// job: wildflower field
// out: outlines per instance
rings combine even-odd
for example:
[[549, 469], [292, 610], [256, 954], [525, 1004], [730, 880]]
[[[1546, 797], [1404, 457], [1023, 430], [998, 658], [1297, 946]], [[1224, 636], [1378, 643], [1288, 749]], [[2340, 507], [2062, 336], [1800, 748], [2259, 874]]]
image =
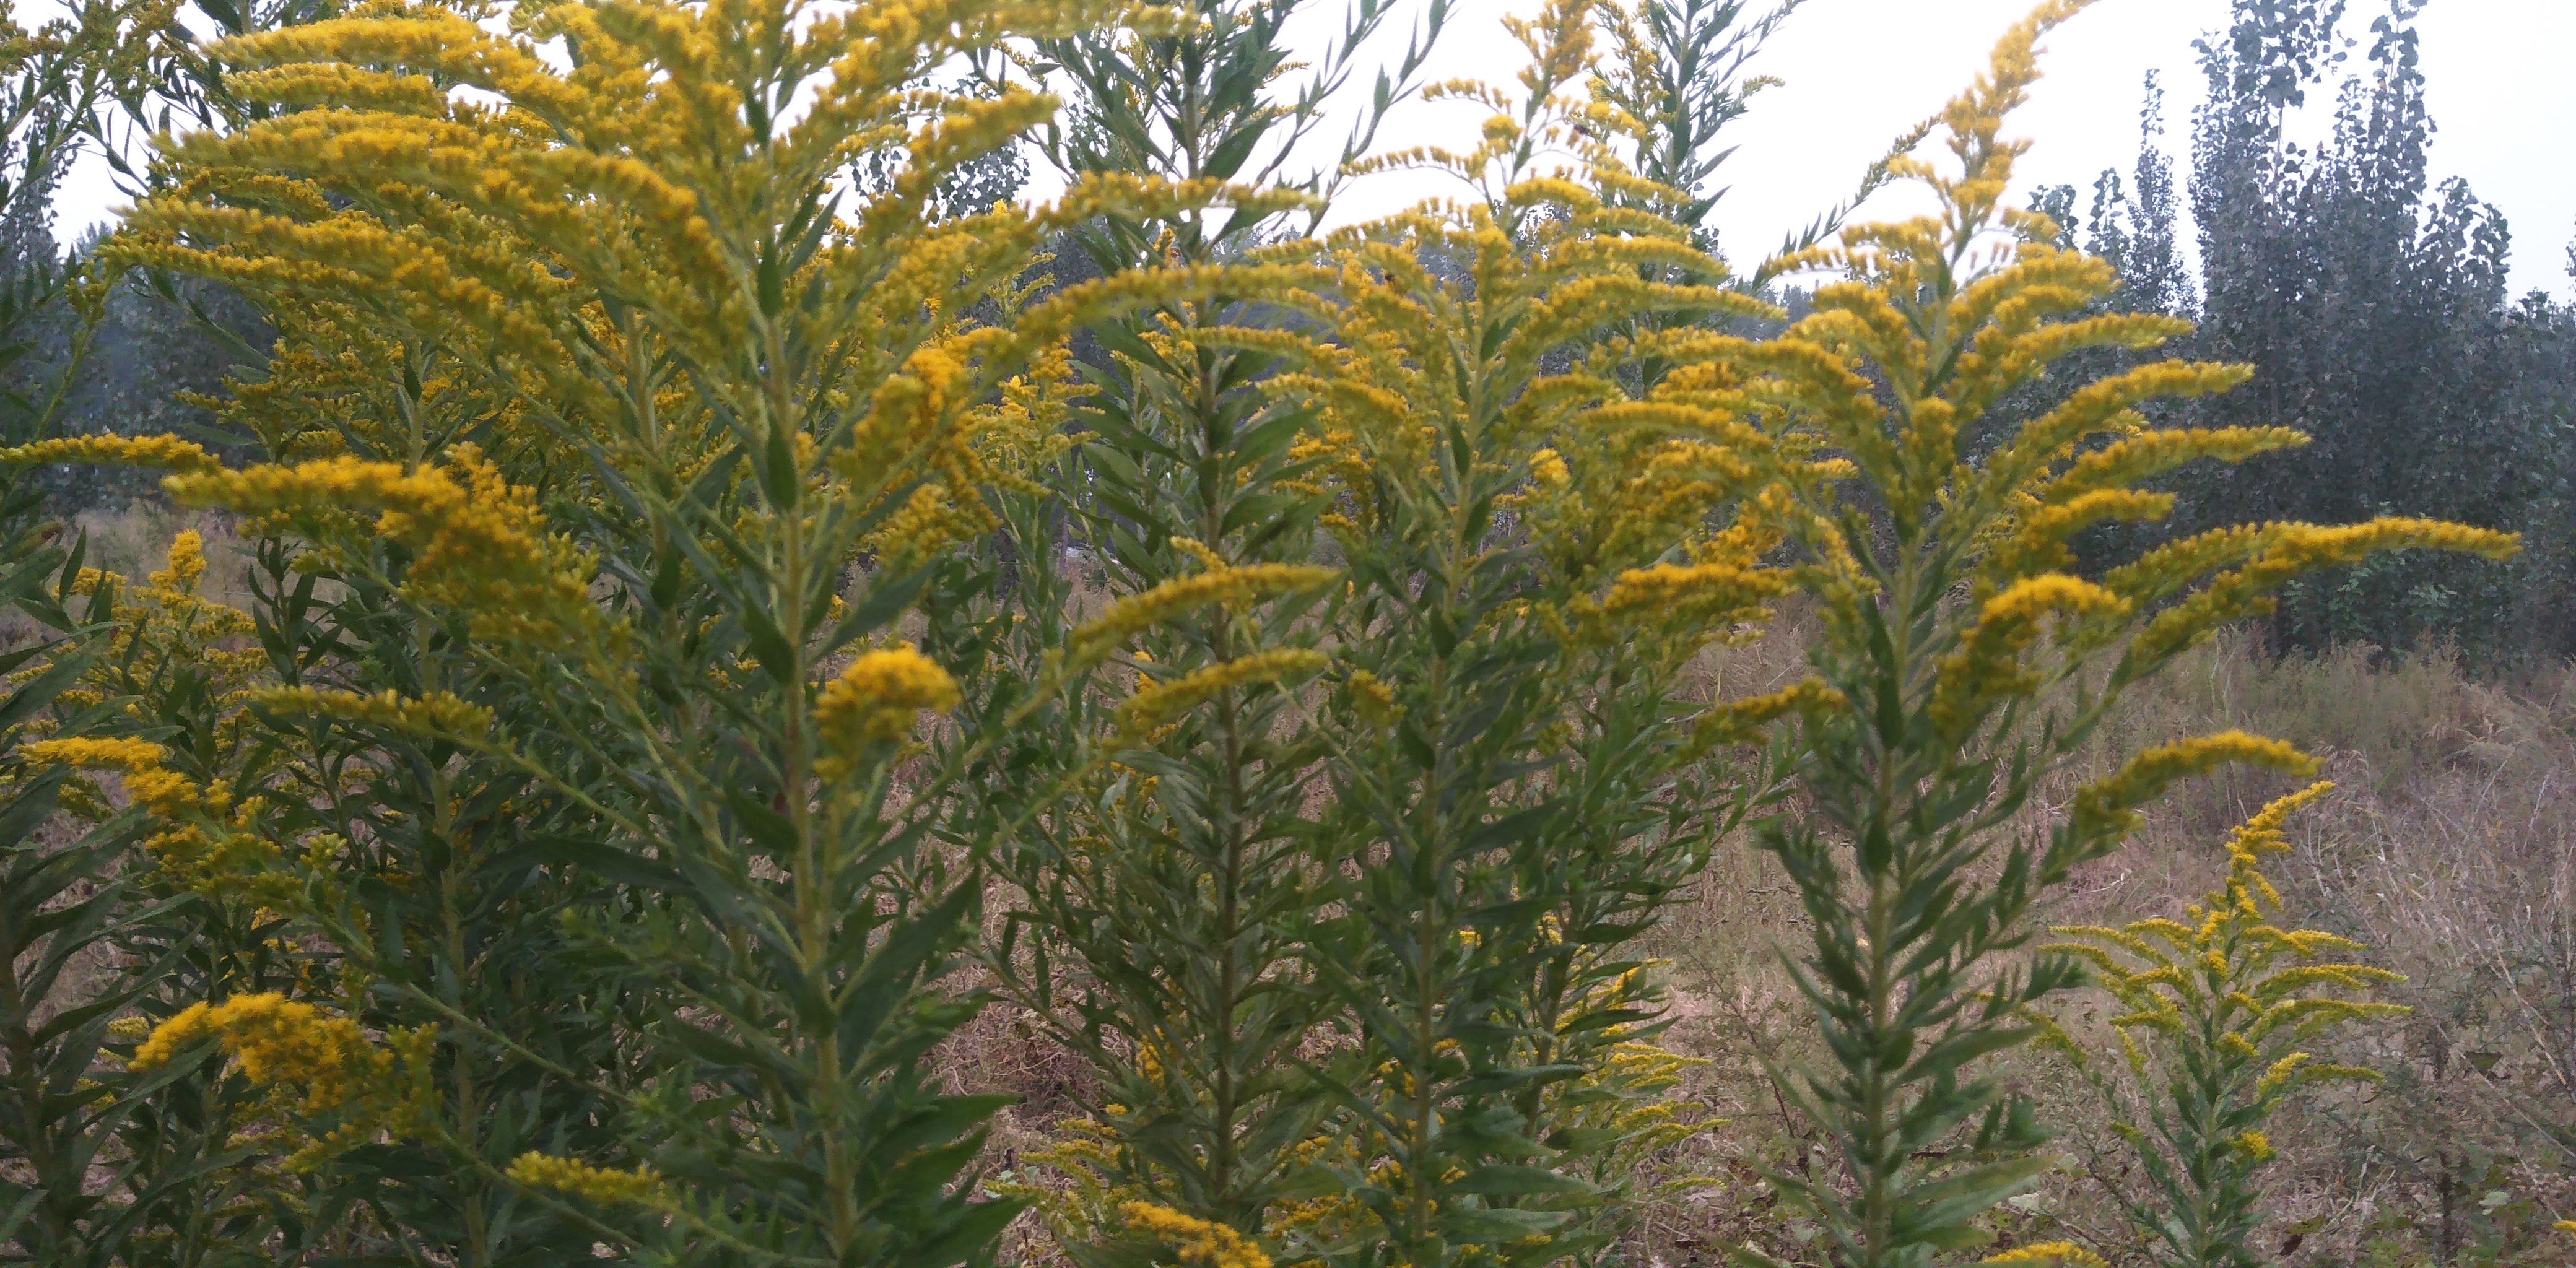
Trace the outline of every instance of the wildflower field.
[[[1887, 222], [1834, 210], [1768, 259], [1730, 261], [1705, 225], [1764, 21], [1712, 0], [1552, 0], [1506, 22], [1529, 66], [1503, 83], [1422, 83], [1429, 42], [1480, 6], [1356, 0], [1320, 48], [1289, 43], [1290, 0], [574, 0], [232, 9], [213, 37], [151, 4], [95, 0], [12, 51], [32, 139], [76, 92], [157, 128], [121, 225], [7, 301], [64, 327], [73, 364], [121, 285], [254, 311], [261, 339], [188, 427], [150, 434], [62, 426], [72, 367], [9, 400], [0, 575], [0, 1259], [46, 1265], [1507, 1265], [1573, 1263], [2252, 1265], [2312, 1249], [2405, 1263], [2405, 1229], [2328, 1229], [2338, 1195], [2441, 1202], [2436, 1254], [2576, 1258], [2555, 1161], [2496, 1152], [2510, 1098], [2452, 1092], [2448, 1062], [2569, 1084], [2565, 865], [2454, 849], [2523, 907], [2392, 903], [2352, 807], [2397, 804], [2324, 709], [2211, 707], [2194, 683], [2330, 699], [2409, 691], [2530, 730], [2495, 762], [2557, 761], [2565, 712], [2425, 657], [2272, 659], [2230, 630], [2396, 551], [2509, 561], [2516, 534], [2432, 517], [2181, 525], [2174, 480], [2305, 445], [2297, 428], [2177, 419], [2253, 370], [2159, 351], [2192, 323], [2120, 305], [2122, 271], [2007, 194], [2043, 40], [2088, 0], [2043, 2], [1861, 184], [1913, 187], [1930, 212]], [[2335, 1176], [2352, 1107], [2417, 1099], [2442, 1159], [2408, 1178]], [[65, 517], [38, 477], [79, 466], [153, 472], [157, 509], [116, 522]], [[1387, 112], [1415, 97], [1467, 103], [1485, 122], [1442, 148], [1379, 145]], [[1352, 182], [1395, 176], [1434, 194], [1404, 214], [1348, 225], [1331, 214]], [[1033, 154], [1066, 178], [1053, 199], [985, 198], [984, 177]], [[2451, 920], [2426, 946], [2373, 943], [2410, 915]], [[2441, 1034], [2430, 1085], [2402, 1035]], [[2517, 959], [2444, 967], [2436, 946]]]

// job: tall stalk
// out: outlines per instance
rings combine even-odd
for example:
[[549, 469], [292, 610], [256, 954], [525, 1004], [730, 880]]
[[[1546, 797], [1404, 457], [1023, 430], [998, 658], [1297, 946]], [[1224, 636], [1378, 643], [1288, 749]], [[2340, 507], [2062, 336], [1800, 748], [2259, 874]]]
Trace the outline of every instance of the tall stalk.
[[[1050, 567], [1063, 544], [1111, 603], [1097, 624], [1058, 644], [1040, 633], [1027, 655], [1116, 656], [1085, 741], [1104, 745], [1118, 764], [1091, 781], [1075, 810], [1046, 819], [1005, 862], [1023, 902], [992, 965], [1011, 990], [1091, 1065], [1098, 1082], [1089, 1106], [1112, 1142], [1087, 1165], [1122, 1194], [1259, 1239], [1269, 1233], [1283, 1203], [1313, 1189], [1309, 1154], [1331, 1101], [1302, 1065], [1327, 1016], [1304, 967], [1305, 923], [1321, 897], [1312, 818], [1314, 740], [1284, 692], [1321, 664], [1312, 612], [1334, 572], [1318, 562], [1313, 524], [1323, 505], [1293, 448], [1307, 420], [1260, 389], [1277, 358], [1235, 337], [1276, 321], [1275, 295], [1294, 270], [1245, 264], [1249, 250], [1320, 215], [1343, 175], [1332, 166], [1308, 174], [1306, 146], [1394, 6], [1366, 0], [1313, 66], [1298, 72], [1286, 34], [1297, 0], [1202, 0], [1166, 34], [1103, 32], [1038, 43], [1037, 52], [1078, 87], [1065, 128], [1046, 134], [1041, 149], [1067, 173], [1142, 172], [1209, 189], [1212, 203], [1150, 216], [1109, 215], [1080, 228], [1068, 242], [1114, 285], [1169, 278], [1172, 299], [1092, 328], [1099, 388], [1070, 421], [1088, 433], [1059, 469], [1062, 517], [1030, 516], [1044, 536], [1014, 542], [1025, 568]], [[1343, 163], [1356, 159], [1438, 35], [1447, 7], [1438, 2], [1344, 144]]]
[[1910, 159], [1897, 170], [1928, 185], [1939, 214], [1847, 230], [1840, 245], [1794, 263], [1843, 275], [1815, 292], [1818, 311], [1773, 342], [1742, 347], [1748, 394], [1791, 409], [1804, 432], [1847, 463], [1834, 479], [1785, 478], [1797, 499], [1786, 525], [1823, 622], [1788, 742], [1804, 806], [1761, 823], [1759, 837], [1798, 889], [1809, 925], [1789, 969], [1814, 1010], [1830, 1063], [1774, 1073], [1785, 1096], [1831, 1142], [1836, 1168], [1777, 1182], [1821, 1216], [1834, 1257], [1856, 1268], [1916, 1268], [1975, 1239], [1975, 1218], [2037, 1175], [2044, 1131], [1978, 1060], [2031, 1038], [2030, 1004], [2082, 978], [2062, 953], [2023, 960], [2034, 906], [2080, 864], [2113, 852], [2168, 783], [2235, 761], [2306, 771], [2313, 763], [2286, 744], [2231, 732], [2145, 748], [2041, 826], [2023, 819], [2032, 791], [2084, 746], [2121, 696], [2224, 623], [2269, 610], [2270, 592], [2291, 577], [2389, 548], [2421, 547], [2507, 554], [2512, 538], [2458, 525], [2392, 518], [2344, 528], [2273, 523], [2176, 540], [2092, 579], [2074, 575], [2070, 538], [2093, 523], [2163, 520], [2174, 499], [2138, 485], [2195, 458], [2235, 461], [2302, 440], [2288, 429], [2152, 430], [2133, 407], [2148, 399], [2222, 392], [2246, 378], [2243, 367], [2163, 361], [2081, 385], [1982, 457], [1964, 451], [1990, 405], [2077, 348], [2154, 345], [2189, 328], [2159, 315], [2086, 315], [2085, 305], [2118, 284], [2107, 264], [2060, 247], [2047, 217], [2001, 205], [2021, 143], [1997, 135], [2036, 77], [2036, 41], [2086, 6], [2051, 0], [2003, 37], [1987, 74], [1942, 113], [1956, 176]]

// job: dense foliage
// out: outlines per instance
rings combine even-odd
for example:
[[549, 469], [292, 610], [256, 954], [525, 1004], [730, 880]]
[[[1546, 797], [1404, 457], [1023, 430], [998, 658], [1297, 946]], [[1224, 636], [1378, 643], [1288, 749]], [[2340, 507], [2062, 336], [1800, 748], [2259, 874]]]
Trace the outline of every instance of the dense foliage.
[[[0, 461], [151, 468], [167, 497], [238, 525], [242, 593], [212, 595], [197, 532], [141, 583], [99, 569], [12, 476], [6, 597], [29, 624], [0, 671], [0, 947], [0, 1247], [39, 1264], [564, 1263], [935, 1265], [989, 1261], [1023, 1211], [1083, 1263], [1427, 1265], [1612, 1261], [1632, 1220], [1639, 1161], [1674, 1133], [1660, 981], [1638, 940], [1740, 826], [1780, 864], [1810, 920], [1786, 959], [1830, 1060], [1773, 1074], [1830, 1162], [1777, 1177], [1845, 1265], [1912, 1268], [1982, 1244], [1982, 1215], [2030, 1183], [2048, 1130], [1988, 1063], [2047, 1030], [2037, 1004], [2084, 981], [2076, 955], [2034, 947], [2037, 902], [2120, 844], [2167, 785], [2232, 762], [2308, 770], [2292, 746], [2231, 731], [2128, 751], [2037, 833], [2023, 813], [2128, 690], [2321, 570], [2415, 548], [2509, 557], [2509, 534], [2415, 517], [2208, 527], [2080, 568], [2089, 531], [2165, 524], [2178, 505], [2154, 480], [2305, 444], [2291, 427], [2158, 425], [2156, 403], [2226, 394], [2246, 366], [2144, 357], [2190, 323], [2113, 306], [2121, 274], [2004, 198], [2022, 144], [2001, 134], [2073, 0], [2043, 4], [1940, 116], [1862, 181], [1919, 181], [1936, 214], [1848, 228], [1830, 213], [1779, 258], [1739, 273], [1705, 228], [1749, 53], [1781, 18], [1723, 3], [1554, 1], [1507, 24], [1530, 58], [1515, 85], [1413, 83], [1449, 9], [1434, 4], [1328, 166], [1299, 168], [1390, 11], [1366, 0], [1318, 58], [1286, 43], [1295, 0], [1212, 0], [1171, 8], [1029, 0], [603, 0], [486, 11], [429, 2], [235, 14], [212, 45], [167, 29], [152, 88], [100, 52], [101, 97], [176, 109], [121, 230], [83, 259], [71, 306], [93, 331], [112, 277], [231, 296], [274, 341], [215, 398], [207, 439], [65, 430], [62, 391], [21, 409]], [[987, 1125], [1007, 1099], [958, 1086], [942, 1065], [986, 1009], [1008, 1009], [1085, 1071], [1036, 1181], [987, 1175]], [[1775, 694], [1711, 698], [1689, 669], [1788, 602], [1816, 614], [1811, 676]], [[1486, 113], [1465, 147], [1379, 152], [1377, 122], [1416, 91]], [[1358, 228], [1320, 229], [1348, 180], [1422, 172], [1455, 193]], [[1066, 180], [1053, 203], [1004, 200], [1023, 141]], [[1758, 292], [1787, 271], [1825, 276], [1795, 322]]]
[[[2431, 181], [2435, 129], [2409, 5], [2362, 23], [2341, 0], [2236, 0], [2229, 25], [2197, 45], [2209, 93], [2191, 123], [2187, 190], [2179, 190], [2161, 146], [2163, 93], [2149, 81], [2145, 145], [2130, 181], [2106, 171], [2091, 205], [2090, 249], [2116, 264], [2127, 281], [2112, 306], [2195, 319], [2190, 352], [2255, 367], [2251, 386], [2178, 412], [2201, 425], [2290, 425], [2312, 437], [2298, 452], [2176, 479], [2185, 529], [2282, 516], [2337, 521], [2402, 508], [2523, 534], [2526, 548], [2512, 564], [2464, 568], [2391, 558], [2291, 588], [2267, 630], [2274, 651], [2312, 653], [2346, 640], [2399, 650], [2448, 641], [2489, 667], [2576, 650], [2576, 540], [2569, 481], [2576, 465], [2576, 311], [2542, 293], [2508, 294], [2509, 225], [2461, 179]], [[2320, 89], [2332, 93], [2326, 136], [2304, 142], [2298, 113]], [[2177, 245], [2197, 230], [2199, 284], [2187, 277]], [[2051, 205], [2072, 210], [2076, 192], [2059, 189]]]

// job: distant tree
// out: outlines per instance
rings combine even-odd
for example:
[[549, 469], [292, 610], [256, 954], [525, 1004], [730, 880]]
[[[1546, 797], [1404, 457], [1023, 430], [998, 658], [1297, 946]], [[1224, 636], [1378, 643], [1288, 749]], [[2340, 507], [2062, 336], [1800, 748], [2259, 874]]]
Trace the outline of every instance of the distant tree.
[[[2555, 535], [2566, 449], [2567, 320], [2543, 301], [2514, 308], [2505, 293], [2510, 238], [2504, 217], [2457, 179], [2432, 187], [2426, 159], [2434, 133], [2408, 0], [2372, 21], [2361, 73], [2340, 81], [2331, 136], [2311, 148], [2284, 138], [2284, 117], [2362, 45], [2342, 33], [2343, 3], [2237, 0], [2231, 29], [2198, 43], [2210, 97], [2195, 117], [2190, 194], [2202, 253], [2201, 356], [2258, 367], [2247, 389], [2194, 407], [2205, 425], [2291, 425], [2315, 437], [2305, 449], [2185, 476], [2183, 528], [2252, 519], [2358, 520], [2392, 507], [2526, 533], [2526, 555], [2518, 564], [2471, 567], [2393, 561], [2285, 592], [2270, 633], [2284, 652], [2355, 638], [2393, 649], [2433, 636], [2500, 650], [2535, 639], [2552, 651], [2572, 647], [2565, 622], [2540, 616], [2565, 608], [2565, 535]], [[2171, 188], [2142, 154], [2136, 213], [2120, 219], [2131, 304], [2179, 314], [2191, 306], [2169, 235], [2156, 235]]]
[[2133, 171], [2133, 184], [2125, 186], [2117, 169], [2105, 169], [2096, 181], [2091, 212], [2092, 232], [2086, 250], [2111, 262], [2120, 272], [2123, 286], [2113, 302], [2122, 310], [2188, 316], [2196, 312], [2197, 301], [2179, 246], [2179, 205], [2171, 160], [2163, 150], [2165, 94], [2156, 71], [2145, 75], [2141, 113], [2141, 145]]
[[[1030, 173], [1027, 154], [1016, 144], [975, 156], [944, 176], [929, 202], [935, 216], [952, 217], [987, 211], [998, 202], [1018, 200]], [[898, 172], [895, 159], [882, 151], [870, 150], [851, 164], [852, 181], [861, 192], [877, 192], [890, 188]], [[977, 92], [980, 86], [970, 79], [953, 86], [951, 90], [963, 93]]]

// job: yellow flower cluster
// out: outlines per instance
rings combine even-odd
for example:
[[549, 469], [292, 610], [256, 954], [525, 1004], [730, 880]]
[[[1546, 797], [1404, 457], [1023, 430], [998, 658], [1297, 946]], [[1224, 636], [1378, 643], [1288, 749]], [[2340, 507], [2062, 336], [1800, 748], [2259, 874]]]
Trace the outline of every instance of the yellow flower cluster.
[[416, 734], [471, 739], [486, 733], [492, 723], [492, 712], [446, 692], [406, 699], [390, 688], [370, 695], [343, 690], [327, 690], [303, 686], [267, 689], [253, 693], [249, 703], [274, 713], [310, 715], [375, 725]]
[[171, 435], [139, 437], [101, 434], [58, 438], [0, 449], [0, 463], [31, 465], [47, 463], [83, 463], [139, 466], [185, 472], [220, 470], [220, 463], [199, 445]]
[[961, 700], [960, 687], [948, 672], [907, 644], [864, 652], [817, 694], [814, 715], [825, 753], [817, 768], [829, 779], [847, 774], [867, 748], [903, 739], [922, 710], [946, 711]]
[[1366, 670], [1356, 670], [1349, 676], [1348, 689], [1354, 711], [1369, 725], [1381, 728], [1391, 726], [1402, 716], [1402, 710], [1391, 687], [1376, 675]]
[[191, 1005], [153, 1028], [128, 1063], [138, 1071], [168, 1064], [185, 1046], [215, 1038], [252, 1086], [276, 1091], [278, 1113], [307, 1118], [334, 1116], [342, 1121], [289, 1158], [290, 1169], [305, 1167], [329, 1153], [387, 1131], [399, 1135], [412, 1131], [433, 1102], [429, 1081], [434, 1032], [426, 1027], [389, 1033], [383, 1046], [370, 1041], [356, 1023], [271, 992]]
[[1605, 613], [1617, 619], [1649, 614], [1661, 619], [1686, 621], [1696, 625], [1719, 625], [1749, 619], [1761, 611], [1761, 602], [1786, 594], [1793, 588], [1790, 576], [1777, 570], [1753, 569], [1729, 563], [1659, 564], [1620, 573], [1602, 604]]
[[370, 1042], [356, 1023], [274, 993], [232, 997], [220, 1004], [196, 1002], [158, 1025], [131, 1058], [131, 1068], [144, 1071], [167, 1063], [183, 1048], [213, 1036], [239, 1064], [245, 1077], [260, 1087], [289, 1083], [304, 1089], [299, 1108], [308, 1115], [328, 1111], [359, 1097], [394, 1070], [394, 1054]]
[[890, 570], [899, 571], [915, 568], [951, 545], [991, 528], [979, 499], [960, 498], [949, 483], [933, 481], [917, 485], [863, 544]]
[[[256, 621], [246, 612], [205, 598], [200, 592], [207, 564], [202, 536], [194, 530], [182, 530], [170, 541], [167, 564], [134, 587], [120, 574], [84, 567], [72, 579], [72, 592], [86, 596], [111, 595], [115, 626], [107, 638], [107, 654], [94, 660], [79, 682], [60, 698], [76, 709], [131, 692], [133, 680], [185, 669], [204, 678], [208, 695], [217, 706], [215, 736], [227, 745], [237, 734], [242, 691], [268, 669], [266, 653], [250, 641], [257, 633]], [[141, 701], [126, 704], [125, 716], [143, 721]]]
[[183, 504], [221, 507], [283, 525], [344, 527], [349, 513], [376, 510], [373, 533], [416, 551], [405, 581], [405, 591], [421, 601], [457, 608], [468, 615], [479, 638], [554, 646], [593, 626], [599, 617], [586, 592], [591, 564], [561, 539], [547, 534], [530, 490], [512, 484], [470, 443], [450, 449], [444, 467], [411, 468], [342, 456], [303, 463], [169, 477], [164, 486]]
[[2001, 592], [1985, 599], [1957, 651], [1942, 659], [1931, 708], [1932, 720], [1945, 736], [1961, 738], [1984, 716], [1985, 705], [2006, 695], [2029, 695], [2042, 685], [2041, 674], [2023, 664], [2023, 657], [2037, 637], [2042, 620], [2054, 614], [2070, 624], [2120, 621], [2128, 615], [2131, 604], [2097, 584], [2060, 573], [2046, 573], [2017, 580]]
[[603, 1205], [626, 1203], [656, 1203], [669, 1197], [665, 1181], [648, 1166], [631, 1169], [602, 1168], [578, 1160], [529, 1151], [515, 1158], [505, 1173], [511, 1181], [524, 1187], [561, 1192]]
[[[1120, 1154], [1125, 1147], [1115, 1127], [1094, 1118], [1078, 1117], [1059, 1122], [1055, 1139], [1021, 1155], [1024, 1169], [1020, 1178], [994, 1181], [986, 1189], [997, 1196], [1020, 1198], [1032, 1204], [1059, 1243], [1080, 1244], [1112, 1239], [1123, 1225], [1118, 1208], [1143, 1196], [1143, 1186], [1118, 1180]], [[1111, 1103], [1103, 1112], [1113, 1119], [1125, 1117], [1127, 1107]], [[1042, 1183], [1038, 1178], [1039, 1167], [1053, 1173], [1062, 1183]]]
[[1171, 1245], [1182, 1265], [1201, 1265], [1205, 1268], [1270, 1268], [1272, 1261], [1259, 1246], [1232, 1228], [1209, 1221], [1197, 1219], [1163, 1206], [1132, 1200], [1119, 1207], [1121, 1216], [1130, 1233]]
[[[1616, 1150], [1596, 1163], [1613, 1180], [1627, 1180], [1620, 1172], [1646, 1169], [1655, 1154], [1686, 1139], [1708, 1125], [1693, 1099], [1675, 1094], [1689, 1069], [1708, 1064], [1704, 1059], [1687, 1057], [1652, 1043], [1623, 1038], [1586, 1059], [1591, 1069], [1556, 1086], [1550, 1093], [1552, 1120], [1576, 1132], [1598, 1132], [1621, 1142]], [[1629, 1007], [1640, 1001], [1621, 997], [1608, 1007]], [[1678, 1187], [1693, 1187], [1694, 1182], [1684, 1181]]]
[[163, 571], [147, 575], [147, 582], [153, 586], [191, 594], [196, 592], [202, 580], [206, 565], [202, 536], [194, 530], [183, 530], [173, 537]]
[[235, 801], [223, 787], [208, 788], [173, 771], [157, 770], [127, 776], [126, 787], [137, 802], [163, 821], [142, 845], [174, 882], [207, 894], [243, 898], [264, 906], [282, 905], [296, 893], [296, 880], [273, 870], [280, 850], [254, 828], [266, 804], [257, 796]]
[[1263, 651], [1210, 665], [1169, 680], [1155, 681], [1139, 688], [1120, 705], [1121, 727], [1133, 736], [1162, 727], [1228, 688], [1308, 676], [1322, 671], [1329, 661], [1322, 653], [1307, 649], [1286, 648]]
[[266, 874], [278, 851], [249, 828], [263, 806], [256, 797], [237, 803], [221, 787], [210, 789], [162, 764], [170, 752], [158, 744], [126, 737], [73, 737], [33, 742], [20, 750], [30, 762], [120, 772], [129, 796], [159, 821], [143, 846], [174, 880], [209, 893], [238, 894], [266, 902], [283, 900], [289, 883], [283, 878]]

